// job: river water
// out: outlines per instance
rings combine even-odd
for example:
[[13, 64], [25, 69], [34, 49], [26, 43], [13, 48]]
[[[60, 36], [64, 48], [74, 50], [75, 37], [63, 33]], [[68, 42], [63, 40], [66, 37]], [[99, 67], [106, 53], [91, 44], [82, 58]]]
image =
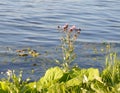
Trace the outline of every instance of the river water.
[[[58, 50], [58, 54], [54, 51], [56, 47], [60, 45], [60, 34], [57, 30], [57, 26], [60, 25], [65, 25], [63, 24], [68, 23], [71, 25], [75, 25], [80, 28], [82, 29], [81, 33], [76, 44], [76, 51], [78, 55], [76, 62], [79, 66], [84, 67], [93, 67], [102, 68], [104, 63], [104, 57], [105, 53], [94, 53], [95, 49], [99, 50], [106, 47], [101, 43], [106, 42], [112, 43], [111, 44], [113, 48], [112, 50], [119, 52], [120, 40], [120, 0], [0, 0], [0, 71], [3, 72], [7, 71], [7, 69], [16, 69], [20, 70], [21, 69], [26, 71], [26, 74], [28, 77], [31, 72], [29, 70], [35, 71], [35, 74], [32, 74], [31, 77], [32, 78], [41, 76], [44, 71], [49, 67], [53, 66], [54, 62], [54, 59], [59, 59], [60, 52]], [[29, 58], [18, 57], [15, 51], [18, 49], [27, 48], [29, 47], [36, 50], [42, 54], [39, 58]], [[95, 60], [98, 56], [100, 60]], [[45, 52], [48, 51], [48, 53]]]

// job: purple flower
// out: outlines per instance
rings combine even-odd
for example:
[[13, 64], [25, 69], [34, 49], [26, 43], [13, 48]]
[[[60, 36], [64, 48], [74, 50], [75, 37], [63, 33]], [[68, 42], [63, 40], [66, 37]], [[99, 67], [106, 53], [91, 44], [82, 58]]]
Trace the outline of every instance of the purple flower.
[[70, 29], [69, 31], [71, 32], [76, 29], [76, 26], [74, 24]]
[[63, 27], [64, 30], [67, 30], [68, 26], [68, 24], [65, 24]]

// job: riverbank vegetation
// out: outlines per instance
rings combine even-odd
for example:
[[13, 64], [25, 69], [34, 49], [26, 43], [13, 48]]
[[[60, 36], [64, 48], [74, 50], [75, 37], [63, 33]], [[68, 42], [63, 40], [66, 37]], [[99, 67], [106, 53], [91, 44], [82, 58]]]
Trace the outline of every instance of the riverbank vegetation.
[[[14, 70], [9, 70], [6, 72], [7, 76], [7, 78], [4, 78], [0, 80], [0, 93], [120, 93], [120, 60], [117, 55], [116, 53], [108, 53], [106, 56], [106, 60], [104, 69], [102, 71], [98, 71], [100, 70], [96, 68], [82, 68], [75, 66], [71, 67], [71, 62], [73, 62], [77, 56], [74, 51], [75, 47], [75, 42], [80, 34], [81, 30], [81, 29], [74, 27], [76, 26], [69, 27], [69, 26], [67, 23], [64, 27], [58, 26], [58, 30], [64, 34], [61, 35], [63, 35], [61, 39], [62, 60], [62, 61], [55, 59], [59, 66], [52, 67], [48, 69], [44, 75], [39, 80], [31, 82], [30, 81], [29, 77], [25, 80], [22, 79], [22, 71], [20, 71], [19, 75], [16, 75]], [[28, 48], [27, 52], [22, 51], [18, 51], [19, 55], [22, 56], [26, 56], [29, 54], [35, 57], [39, 55], [40, 54], [35, 51], [33, 51], [29, 49]]]

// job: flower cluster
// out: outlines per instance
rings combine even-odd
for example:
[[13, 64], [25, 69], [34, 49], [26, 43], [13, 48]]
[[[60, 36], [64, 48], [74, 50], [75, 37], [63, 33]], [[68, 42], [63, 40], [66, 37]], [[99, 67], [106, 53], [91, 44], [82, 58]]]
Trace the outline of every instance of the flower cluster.
[[65, 25], [61, 27], [59, 26], [58, 25], [58, 29], [64, 33], [64, 37], [63, 35], [64, 38], [62, 38], [62, 42], [64, 40], [66, 40], [69, 45], [71, 44], [75, 44], [74, 43], [78, 37], [81, 31], [81, 29], [80, 28], [76, 28], [76, 26], [74, 25], [70, 27], [68, 26], [70, 25], [66, 24]]
[[[81, 29], [80, 28], [76, 28], [76, 26], [74, 25], [70, 27], [69, 26], [68, 24], [65, 24], [63, 27], [59, 26], [58, 27], [59, 30], [64, 32], [64, 33], [73, 35], [74, 40], [75, 39], [77, 39], [77, 37], [80, 33]], [[74, 33], [75, 34], [73, 34], [73, 33]]]
[[[81, 30], [80, 27], [78, 30], [74, 24], [72, 27], [70, 27], [68, 31], [72, 32], [74, 30], [78, 32], [79, 34]], [[65, 24], [64, 26], [64, 30], [67, 30], [69, 26], [67, 25], [69, 24]]]

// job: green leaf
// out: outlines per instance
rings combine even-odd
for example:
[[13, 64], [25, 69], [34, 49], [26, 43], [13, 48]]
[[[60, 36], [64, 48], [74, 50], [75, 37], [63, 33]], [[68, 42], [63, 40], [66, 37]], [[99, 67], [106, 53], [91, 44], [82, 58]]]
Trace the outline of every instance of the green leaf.
[[63, 75], [63, 71], [58, 67], [53, 67], [55, 68], [51, 68], [47, 70], [45, 74], [44, 79], [48, 81], [48, 82], [51, 81], [59, 80]]
[[86, 77], [87, 76], [89, 81], [90, 79], [91, 81], [97, 78], [98, 76], [99, 78], [99, 70], [94, 68], [89, 68], [87, 71]]
[[44, 76], [36, 83], [41, 86], [38, 87], [39, 90], [44, 88], [48, 88], [52, 85], [58, 82], [63, 75], [63, 71], [58, 67], [53, 67], [55, 68], [51, 68], [46, 71], [45, 76]]
[[83, 70], [77, 69], [73, 69], [72, 72], [73, 70], [72, 74], [70, 71], [70, 75], [71, 79], [66, 82], [66, 84], [68, 87], [71, 86], [76, 86], [81, 84], [82, 83], [86, 82], [87, 83], [89, 81], [91, 81], [95, 79], [98, 79], [99, 75], [99, 73], [98, 69], [90, 68], [88, 69], [81, 69]]
[[2, 92], [7, 93], [8, 91], [8, 83], [0, 81], [0, 93], [4, 93]]
[[67, 87], [73, 86], [73, 87], [81, 84], [79, 83], [82, 83], [82, 78], [78, 77], [74, 77], [76, 78], [70, 79], [70, 80], [66, 82]]
[[82, 69], [71, 69], [73, 70], [69, 72], [69, 76], [70, 78], [66, 83], [67, 87], [73, 86], [73, 87], [81, 84], [83, 79], [83, 76], [86, 71], [86, 69], [80, 70]]
[[63, 83], [57, 83], [53, 85], [50, 87], [49, 88], [47, 93], [66, 93], [66, 89], [65, 85], [66, 87], [65, 83], [61, 82]]

